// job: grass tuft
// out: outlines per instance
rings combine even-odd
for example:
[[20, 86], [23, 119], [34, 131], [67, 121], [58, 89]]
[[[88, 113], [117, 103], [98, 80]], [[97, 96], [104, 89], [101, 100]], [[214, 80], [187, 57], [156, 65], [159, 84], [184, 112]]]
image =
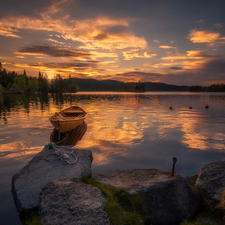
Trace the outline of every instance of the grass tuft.
[[41, 217], [40, 216], [37, 211], [34, 211], [31, 215], [27, 216], [25, 216], [22, 220], [21, 218], [21, 222], [25, 225], [42, 225]]
[[108, 200], [106, 206], [105, 205], [105, 210], [108, 214], [110, 217], [110, 224], [113, 225], [143, 225], [144, 221], [143, 216], [145, 212], [144, 205], [144, 200], [142, 196], [140, 195], [130, 196], [127, 191], [126, 189], [111, 187], [113, 186], [103, 184], [91, 178], [86, 177], [82, 177], [81, 180], [86, 183], [94, 186], [100, 189], [105, 196]]

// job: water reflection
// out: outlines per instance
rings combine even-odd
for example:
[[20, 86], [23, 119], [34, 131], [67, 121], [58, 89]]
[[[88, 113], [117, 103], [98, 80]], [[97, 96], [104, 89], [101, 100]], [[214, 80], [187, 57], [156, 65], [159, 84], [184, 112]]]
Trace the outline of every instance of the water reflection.
[[[158, 93], [94, 93], [31, 95], [0, 95], [0, 176], [4, 178], [0, 182], [1, 186], [10, 193], [11, 177], [23, 167], [36, 154], [41, 151], [44, 145], [49, 143], [49, 139], [54, 142], [58, 141], [58, 133], [50, 123], [49, 118], [56, 112], [73, 105], [80, 105], [87, 113], [87, 117], [82, 126], [68, 133], [68, 138], [63, 141], [61, 145], [75, 145], [79, 148], [89, 148], [93, 153], [93, 160], [92, 167], [93, 175], [107, 170], [114, 169], [148, 168], [171, 169], [171, 162], [173, 155], [179, 159], [176, 168], [176, 172], [184, 176], [197, 174], [201, 166], [209, 162], [224, 159], [225, 139], [225, 113], [224, 94], [198, 93]], [[14, 204], [12, 200], [11, 210], [16, 212]], [[4, 196], [6, 192], [0, 191], [0, 197]], [[205, 104], [209, 104], [209, 110], [205, 110]], [[168, 110], [171, 105], [175, 110]], [[4, 209], [4, 205], [0, 205], [0, 209]], [[19, 224], [15, 220], [13, 224]], [[189, 109], [190, 105], [194, 108]], [[65, 137], [61, 136], [61, 140]]]
[[58, 131], [58, 130], [54, 128], [51, 134], [50, 138], [50, 142], [53, 142], [58, 145], [71, 145], [75, 146], [76, 145], [78, 141], [80, 141], [86, 132], [87, 130], [87, 125], [85, 121], [83, 121], [83, 123], [79, 125], [79, 126], [72, 130], [66, 133], [62, 133]]

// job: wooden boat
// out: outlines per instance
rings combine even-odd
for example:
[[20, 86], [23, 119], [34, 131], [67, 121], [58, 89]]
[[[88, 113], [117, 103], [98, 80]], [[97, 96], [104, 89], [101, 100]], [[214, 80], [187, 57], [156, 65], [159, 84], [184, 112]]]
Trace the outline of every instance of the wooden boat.
[[59, 112], [57, 112], [52, 116], [49, 118], [52, 124], [55, 128], [59, 130], [60, 129], [62, 133], [64, 133], [74, 129], [80, 125], [84, 120], [86, 118], [87, 114], [81, 107], [77, 106], [72, 106], [70, 107], [65, 109]]

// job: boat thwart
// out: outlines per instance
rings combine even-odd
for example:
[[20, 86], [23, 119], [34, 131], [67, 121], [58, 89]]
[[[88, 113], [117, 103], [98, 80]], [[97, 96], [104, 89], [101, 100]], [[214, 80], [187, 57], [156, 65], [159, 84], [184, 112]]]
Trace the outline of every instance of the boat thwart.
[[87, 115], [87, 114], [81, 107], [77, 106], [72, 106], [70, 107], [65, 109], [59, 112], [57, 112], [52, 116], [49, 118], [52, 124], [56, 129], [60, 129], [62, 133], [68, 132], [68, 131], [72, 130], [77, 127], [83, 122]]

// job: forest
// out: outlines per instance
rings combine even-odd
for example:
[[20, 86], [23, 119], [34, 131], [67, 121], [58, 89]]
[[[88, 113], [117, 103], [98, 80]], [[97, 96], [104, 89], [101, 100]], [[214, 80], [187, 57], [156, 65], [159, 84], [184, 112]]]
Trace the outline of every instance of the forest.
[[207, 87], [206, 86], [204, 87], [198, 85], [194, 86], [190, 86], [189, 89], [190, 92], [225, 92], [225, 84], [213, 84]]
[[37, 77], [32, 77], [27, 75], [25, 69], [23, 73], [24, 74], [18, 74], [13, 71], [14, 72], [7, 72], [0, 62], [0, 92], [3, 93], [21, 93], [28, 92], [33, 93], [37, 92], [46, 93], [74, 93], [78, 91], [78, 88], [76, 84], [72, 79], [70, 75], [68, 79], [64, 79], [59, 75], [61, 74], [57, 74], [53, 79], [49, 80], [47, 76], [40, 72], [39, 72]]
[[18, 74], [14, 71], [10, 72], [5, 70], [0, 61], [0, 93], [33, 93], [37, 92], [42, 93], [75, 93], [79, 90], [80, 91], [101, 91], [134, 92], [157, 91], [179, 91], [202, 92], [225, 92], [225, 84], [213, 84], [207, 87], [197, 86], [186, 86], [170, 85], [162, 83], [148, 82], [140, 82], [142, 81], [125, 83], [120, 81], [112, 80], [99, 80], [88, 78], [72, 78], [70, 74], [67, 79], [63, 79], [59, 73], [52, 79], [48, 79], [47, 75], [40, 72], [38, 73], [37, 77], [28, 76], [24, 70], [23, 74]]

